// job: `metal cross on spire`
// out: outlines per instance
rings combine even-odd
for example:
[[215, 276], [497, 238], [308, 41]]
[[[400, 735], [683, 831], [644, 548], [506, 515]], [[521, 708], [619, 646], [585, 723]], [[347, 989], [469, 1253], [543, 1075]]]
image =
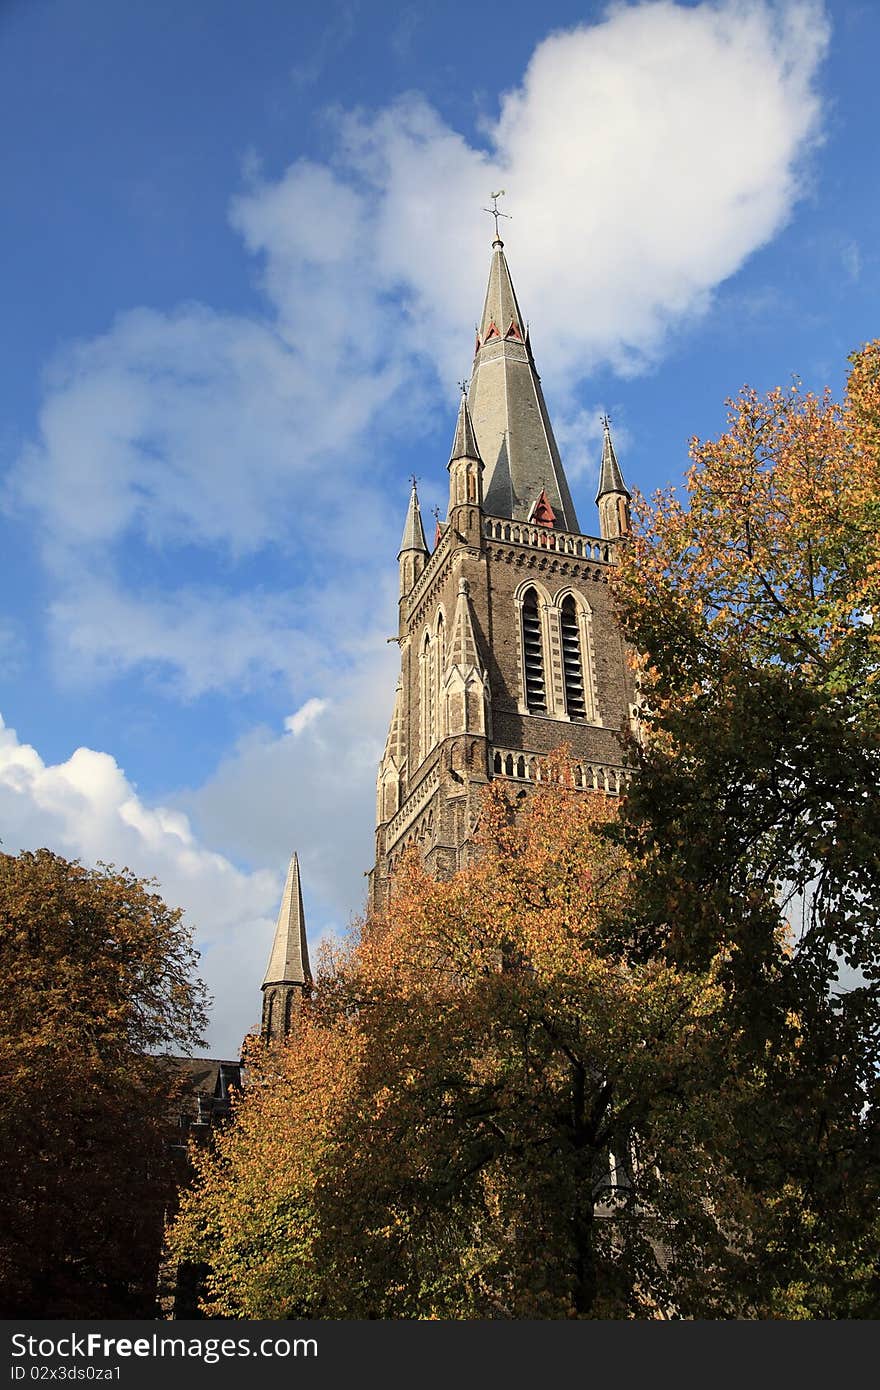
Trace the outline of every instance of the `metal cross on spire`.
[[484, 208], [483, 210], [493, 216], [495, 220], [495, 239], [500, 240], [498, 221], [499, 218], [505, 218], [512, 221], [511, 216], [498, 210], [498, 198], [505, 195], [505, 190], [502, 189], [489, 195], [493, 202], [493, 209]]
[[611, 419], [607, 413], [603, 413], [601, 419], [604, 427], [606, 431], [610, 431]]
[[457, 383], [462, 394], [466, 396], [468, 392], [469, 384], [469, 380], [462, 380]]
[[412, 490], [415, 491], [417, 490], [417, 478], [415, 474], [410, 475], [410, 481], [412, 486]]

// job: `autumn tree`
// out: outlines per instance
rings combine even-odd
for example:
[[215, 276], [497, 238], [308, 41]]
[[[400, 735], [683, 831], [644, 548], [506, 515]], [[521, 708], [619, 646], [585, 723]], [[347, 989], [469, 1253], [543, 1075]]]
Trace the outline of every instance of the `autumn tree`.
[[103, 865], [91, 871], [45, 850], [0, 857], [0, 1158], [4, 1175], [0, 1222], [0, 1303], [6, 1316], [55, 1317], [148, 1316], [152, 1314], [163, 1211], [173, 1187], [168, 1141], [169, 1101], [174, 1076], [156, 1053], [173, 1047], [188, 1051], [198, 1044], [205, 1023], [203, 987], [193, 980], [194, 954], [179, 910], [169, 909], [146, 881]]
[[[706, 1137], [705, 1054], [723, 1020], [723, 997], [710, 968], [685, 974], [660, 959], [627, 963], [607, 934], [629, 890], [625, 856], [600, 833], [614, 812], [611, 800], [574, 791], [559, 759], [554, 777], [514, 815], [497, 784], [488, 793], [479, 835], [480, 861], [448, 882], [436, 883], [412, 861], [386, 914], [370, 922], [348, 949], [326, 963], [290, 1046], [251, 1054], [251, 1081], [213, 1151], [195, 1156], [202, 1179], [188, 1196], [172, 1239], [178, 1256], [211, 1264], [207, 1310], [223, 1316], [426, 1317], [654, 1317], [717, 1306], [738, 1240], [741, 1205]], [[718, 1197], [715, 1211], [704, 1202], [707, 1189]]]
[[642, 724], [633, 782], [618, 818], [609, 799], [572, 790], [561, 758], [515, 816], [497, 782], [488, 790], [474, 866], [441, 884], [410, 863], [389, 908], [325, 966], [290, 1047], [252, 1052], [251, 1083], [214, 1152], [199, 1157], [200, 1177], [172, 1236], [179, 1255], [211, 1264], [207, 1310], [224, 1316], [862, 1318], [879, 1314], [877, 1072], [880, 881], [877, 641], [880, 499], [880, 346], [856, 355], [844, 406], [794, 390], [732, 402], [729, 432], [716, 442], [694, 443], [686, 502], [669, 493], [637, 508], [637, 532], [615, 566], [620, 613], [638, 659]]
[[[754, 1193], [752, 1297], [765, 1316], [878, 1316], [878, 1046], [880, 1035], [880, 348], [876, 342], [853, 356], [844, 405], [793, 386], [762, 398], [748, 389], [730, 404], [729, 430], [717, 441], [694, 441], [685, 499], [667, 491], [637, 505], [634, 541], [622, 554], [616, 583], [622, 621], [639, 658], [643, 738], [624, 824], [636, 888], [621, 940], [632, 960], [660, 959], [698, 973], [720, 956], [732, 1047], [719, 1061], [719, 1078], [751, 1076], [745, 1107], [731, 1099], [730, 1168]], [[780, 927], [788, 934], [785, 951], [777, 949]]]

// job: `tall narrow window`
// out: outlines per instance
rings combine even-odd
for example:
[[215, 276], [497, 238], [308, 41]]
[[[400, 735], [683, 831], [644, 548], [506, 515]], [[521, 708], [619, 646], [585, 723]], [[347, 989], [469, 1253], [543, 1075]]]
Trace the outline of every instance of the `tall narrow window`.
[[435, 640], [432, 645], [434, 657], [432, 726], [432, 744], [438, 742], [444, 734], [442, 715], [442, 687], [445, 664], [445, 634], [443, 614], [439, 612], [437, 616], [435, 635]]
[[428, 633], [425, 634], [420, 655], [420, 721], [421, 743], [421, 759], [426, 757], [432, 745], [431, 726], [431, 695], [432, 683], [431, 660], [431, 646]]
[[578, 614], [574, 599], [568, 595], [563, 602], [560, 617], [564, 682], [567, 714], [573, 719], [586, 717], [582, 655]]
[[547, 713], [541, 620], [538, 608], [538, 598], [534, 589], [529, 589], [524, 597], [522, 612], [524, 667], [526, 701], [528, 711], [534, 713]]

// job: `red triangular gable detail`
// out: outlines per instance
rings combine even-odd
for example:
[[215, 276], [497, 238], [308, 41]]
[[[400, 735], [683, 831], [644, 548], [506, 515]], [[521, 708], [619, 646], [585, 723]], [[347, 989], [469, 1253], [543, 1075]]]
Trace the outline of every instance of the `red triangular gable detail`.
[[493, 321], [492, 321], [485, 335], [484, 342], [488, 341], [492, 338], [501, 336], [497, 327]]
[[530, 520], [540, 525], [553, 528], [555, 523], [555, 514], [551, 506], [545, 490], [543, 489], [532, 510]]
[[509, 328], [505, 336], [509, 339], [513, 338], [519, 341], [523, 341], [521, 332], [515, 320], [512, 320]]

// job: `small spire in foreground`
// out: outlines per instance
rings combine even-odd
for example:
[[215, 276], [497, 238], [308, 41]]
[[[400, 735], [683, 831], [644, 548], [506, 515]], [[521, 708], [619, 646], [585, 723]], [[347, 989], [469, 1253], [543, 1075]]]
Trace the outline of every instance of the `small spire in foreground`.
[[290, 861], [268, 964], [262, 987], [263, 995], [262, 1037], [267, 1041], [276, 1041], [288, 1035], [303, 995], [312, 986], [298, 858], [295, 851]]

